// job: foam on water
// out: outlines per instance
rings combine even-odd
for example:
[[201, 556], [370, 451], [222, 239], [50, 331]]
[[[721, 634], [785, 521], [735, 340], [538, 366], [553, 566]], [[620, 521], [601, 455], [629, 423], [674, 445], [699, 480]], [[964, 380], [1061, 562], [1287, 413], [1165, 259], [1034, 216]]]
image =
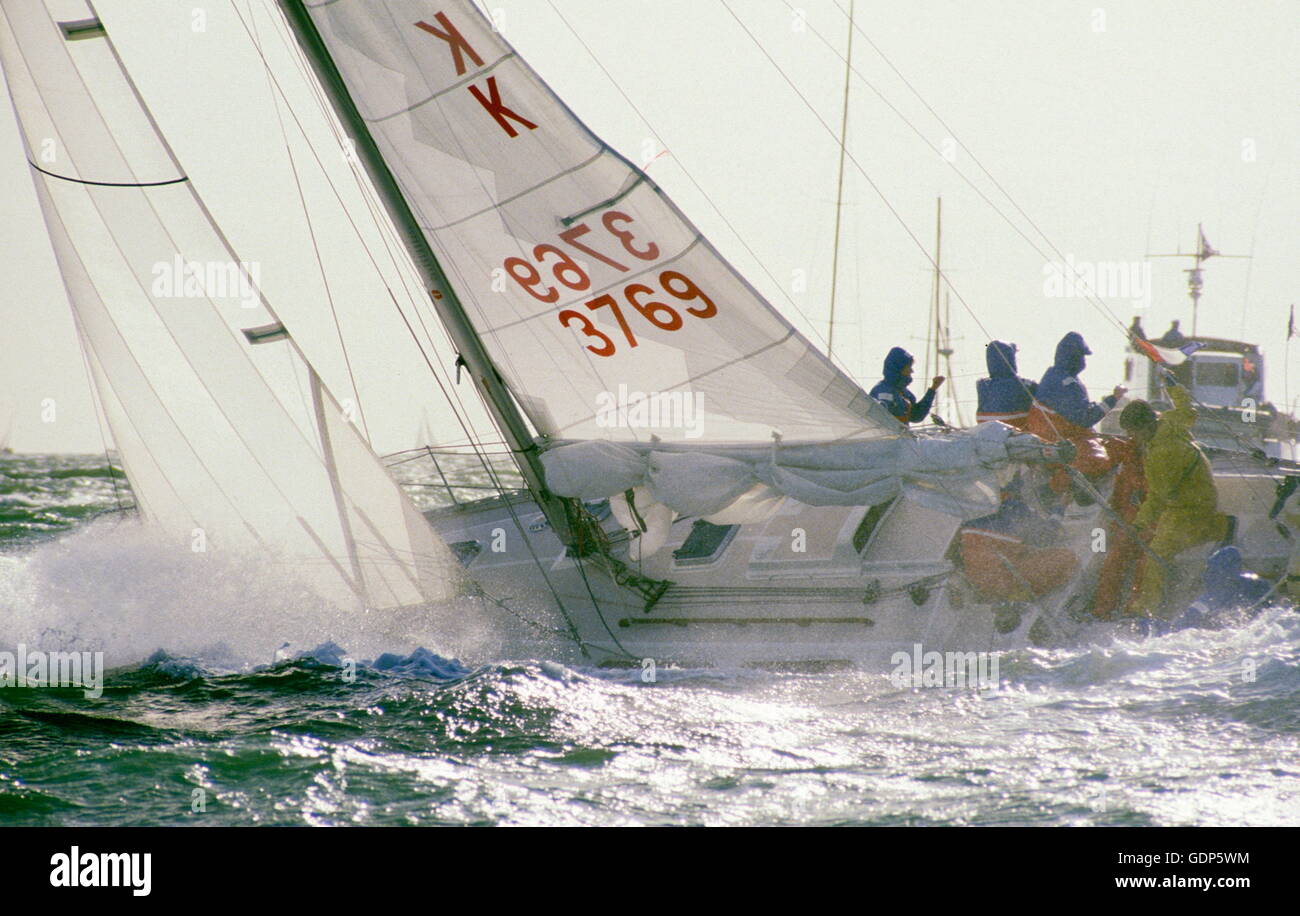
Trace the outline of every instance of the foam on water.
[[[56, 540], [37, 534], [9, 544], [0, 558], [0, 647], [104, 650], [111, 671], [101, 698], [70, 690], [0, 690], [0, 824], [1300, 824], [1300, 614], [1274, 609], [1237, 628], [1140, 638], [1103, 626], [1089, 627], [1074, 646], [1003, 653], [998, 690], [897, 687], [887, 656], [846, 671], [784, 675], [740, 667], [598, 670], [550, 654], [517, 655], [487, 605], [471, 600], [401, 620], [328, 607], [263, 561], [190, 554], [117, 516], [86, 524]], [[69, 502], [67, 491], [10, 483], [14, 514], [40, 515]], [[71, 513], [114, 505], [110, 479], [89, 478], [98, 489]], [[202, 813], [190, 806], [196, 789], [208, 800]]]
[[136, 664], [159, 648], [228, 669], [269, 662], [285, 647], [294, 653], [332, 641], [374, 658], [384, 652], [409, 653], [424, 645], [441, 654], [481, 657], [497, 646], [502, 636], [469, 598], [406, 615], [332, 606], [298, 583], [289, 569], [259, 557], [235, 556], [215, 551], [198, 553], [172, 543], [129, 517], [103, 517], [58, 540], [37, 542], [20, 553], [0, 556], [0, 648], [22, 644], [47, 651], [103, 651], [108, 667]]

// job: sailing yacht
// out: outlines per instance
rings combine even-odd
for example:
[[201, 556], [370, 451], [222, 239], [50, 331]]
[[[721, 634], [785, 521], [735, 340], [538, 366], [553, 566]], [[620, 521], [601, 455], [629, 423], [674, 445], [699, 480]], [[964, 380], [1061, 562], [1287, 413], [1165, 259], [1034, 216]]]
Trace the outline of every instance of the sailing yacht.
[[[308, 310], [277, 308], [246, 275], [226, 291], [199, 282], [181, 298], [155, 284], [157, 264], [242, 264], [161, 132], [92, 5], [81, 0], [4, 0], [0, 52], [40, 202], [104, 411], [143, 517], [185, 546], [244, 553], [293, 572], [326, 601], [380, 615], [418, 614], [440, 602], [470, 600], [483, 615], [556, 616], [572, 650], [597, 663], [730, 661], [763, 664], [849, 662], [915, 643], [968, 649], [1042, 642], [1061, 632], [1097, 564], [1089, 549], [1103, 506], [1073, 507], [1062, 520], [1062, 543], [1085, 559], [1075, 583], [1020, 609], [1010, 623], [973, 597], [958, 567], [962, 523], [996, 510], [1002, 489], [1017, 475], [1042, 475], [1070, 454], [1002, 424], [919, 433], [904, 428], [759, 294], [642, 170], [591, 133], [468, 0], [278, 2], [394, 236], [400, 239], [425, 289], [407, 308], [373, 316], [413, 335], [426, 317], [441, 324], [456, 353], [456, 371], [481, 399], [509, 455], [508, 476], [478, 447], [468, 455], [493, 495], [467, 499], [451, 477], [464, 470], [431, 449], [429, 482], [445, 484], [447, 504], [416, 508], [323, 378]], [[1256, 552], [1284, 559], [1285, 547], [1270, 542]]]

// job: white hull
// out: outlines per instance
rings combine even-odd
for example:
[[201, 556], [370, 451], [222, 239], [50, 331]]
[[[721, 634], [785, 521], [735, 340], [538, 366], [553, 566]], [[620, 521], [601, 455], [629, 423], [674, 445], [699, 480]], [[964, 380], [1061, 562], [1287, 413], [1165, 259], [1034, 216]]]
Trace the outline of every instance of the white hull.
[[[955, 560], [960, 520], [919, 506], [903, 497], [869, 520], [870, 507], [810, 507], [787, 497], [762, 520], [740, 526], [708, 557], [679, 556], [694, 522], [678, 518], [662, 547], [639, 563], [630, 561], [627, 534], [611, 514], [601, 524], [614, 543], [611, 554], [644, 579], [672, 583], [656, 600], [648, 582], [639, 589], [618, 584], [603, 559], [569, 557], [534, 503], [522, 494], [427, 513], [444, 540], [471, 554], [468, 571], [487, 593], [522, 614], [561, 606], [593, 662], [764, 665], [873, 662], [920, 643], [928, 651], [989, 651], [1071, 639], [1081, 625], [1076, 616], [1090, 595], [1104, 555], [1092, 552], [1093, 532], [1107, 522], [1098, 506], [1067, 510], [1064, 543], [1080, 557], [1080, 571], [1071, 583], [1033, 603], [995, 605], [976, 601]], [[1276, 480], [1263, 466], [1227, 465], [1215, 468], [1222, 510], [1238, 517], [1237, 543], [1251, 567], [1264, 576], [1280, 576], [1291, 548], [1267, 518]], [[1179, 581], [1171, 600], [1186, 602], [1199, 588], [1199, 573], [1211, 544], [1178, 557]]]

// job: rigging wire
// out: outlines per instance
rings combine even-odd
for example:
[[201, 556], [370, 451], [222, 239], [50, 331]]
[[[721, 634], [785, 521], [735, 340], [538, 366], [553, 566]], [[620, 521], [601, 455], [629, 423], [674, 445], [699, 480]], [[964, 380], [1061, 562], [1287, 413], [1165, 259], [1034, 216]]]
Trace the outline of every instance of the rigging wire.
[[[470, 442], [484, 469], [496, 486], [499, 494], [507, 497], [502, 501], [519, 535], [570, 629], [569, 637], [586, 652], [586, 644], [581, 638], [564, 602], [561, 598], [544, 565], [536, 553], [523, 523], [508, 497], [507, 492], [492, 464], [482, 452], [461, 411], [457, 409], [458, 398], [454, 400], [447, 391], [433, 361], [423, 346], [391, 287], [385, 284], [393, 305], [415, 343], [446, 402], [453, 408], [453, 412]], [[379, 267], [351, 215], [343, 204], [342, 197], [325, 168], [301, 122], [293, 112], [283, 88], [275, 77], [260, 46], [255, 43], [255, 48], [272, 83], [282, 97], [321, 171], [371, 260], [372, 266], [378, 271]], [[346, 138], [342, 136], [314, 80], [308, 79], [307, 84], [314, 89], [316, 100], [326, 121], [343, 149], [348, 148], [342, 143]], [[370, 197], [371, 192], [358, 171], [358, 164], [349, 157], [353, 177], [364, 198], [372, 205], [371, 211], [372, 217], [378, 217]], [[285, 40], [286, 36], [280, 34], [292, 56], [298, 60], [301, 72], [308, 73], [306, 61], [302, 59], [302, 53], [296, 42]], [[235, 5], [235, 13], [252, 40], [252, 32]], [[597, 604], [597, 615], [604, 621]], [[420, 316], [420, 310], [416, 307], [416, 315]], [[390, 248], [388, 254], [394, 255]]]
[[[986, 334], [987, 333], [987, 329], [985, 329], [973, 312], [963, 298], [960, 293], [959, 291], [958, 294], [958, 299], [967, 310], [969, 312], [970, 312], [975, 319], [977, 324], [979, 324], [981, 328], [981, 330], [985, 330]], [[885, 203], [889, 208], [892, 213], [894, 213], [895, 217], [895, 218], [899, 219], [900, 224], [904, 226], [902, 227], [909, 232], [907, 233], [912, 236], [913, 240], [913, 241], [917, 241], [916, 237], [909, 231], [911, 230], [907, 230], [907, 226], [902, 222], [901, 218], [895, 209], [891, 206], [890, 206], [888, 201], [886, 199]], [[854, 164], [868, 181], [868, 182], [872, 184], [873, 189], [877, 191], [878, 195], [880, 193], [879, 189], [878, 189], [874, 183], [875, 182], [871, 182], [870, 175], [869, 177], [855, 158], [854, 160]], [[1110, 317], [1113, 320], [1122, 328], [1124, 327], [1122, 322], [1120, 322], [1111, 312]], [[723, 4], [728, 10], [732, 15], [734, 19], [735, 18], [735, 14], [731, 9], [726, 3], [725, 0], [723, 0]], [[949, 286], [949, 288], [953, 290], [951, 291], [957, 292], [955, 288], [953, 287], [952, 286], [951, 281], [945, 278], [945, 282], [947, 282]], [[1043, 234], [1042, 233], [1035, 224], [1034, 227], [1038, 231], [1041, 236]], [[1035, 245], [1034, 244], [1033, 242], [1026, 237], [1026, 240], [1030, 242], [1031, 246]], [[1104, 304], [1101, 305], [1102, 309], [1103, 309], [1108, 312], [1109, 312], [1109, 310], [1105, 308]], [[922, 251], [924, 251], [924, 246], [920, 246]], [[753, 36], [752, 33], [749, 33], [752, 40]], [[567, 20], [564, 20], [566, 25], [568, 25], [568, 24]], [[780, 71], [780, 67], [778, 65], [777, 67], [778, 71]], [[1035, 250], [1039, 250], [1041, 254], [1041, 249], [1039, 249], [1035, 248]], [[559, 17], [563, 20], [565, 18], [562, 16]], [[747, 29], [744, 30], [748, 33], [750, 31]], [[807, 100], [805, 99], [804, 98], [805, 104], [807, 104]], [[1002, 190], [1000, 184], [998, 189]], [[768, 58], [770, 62], [771, 60], [770, 55]], [[797, 87], [795, 90], [797, 94], [798, 92]], [[777, 284], [777, 287], [780, 288], [780, 284]], [[789, 78], [787, 76], [787, 82], [789, 82]], [[1024, 218], [1028, 220], [1028, 216], [1024, 216], [1026, 217]], [[390, 291], [390, 297], [392, 294], [391, 289]], [[743, 29], [744, 28], [743, 23], [741, 25]], [[801, 93], [799, 97], [803, 98]], [[1005, 190], [1003, 190], [1003, 193], [1006, 194]], [[572, 32], [572, 28], [570, 25], [570, 29]], [[590, 53], [590, 49], [588, 48], [588, 52]], [[775, 61], [772, 61], [774, 65], [775, 65]], [[791, 83], [792, 89], [793, 87], [793, 83]], [[883, 194], [882, 196], [882, 200], [884, 200]], [[728, 225], [730, 228], [730, 224], [728, 221]], [[782, 73], [783, 77], [786, 74]], [[985, 197], [986, 201], [989, 198]], [[1022, 210], [1021, 212], [1023, 216], [1024, 215]], [[552, 3], [552, 8], [554, 8], [554, 6]], [[712, 200], [710, 200], [711, 205], [712, 204]], [[1019, 210], [1019, 208], [1017, 205], [1017, 210]], [[769, 278], [771, 278], [771, 276], [769, 273]], [[773, 281], [775, 284], [775, 281], [773, 277]], [[417, 312], [417, 316], [419, 314], [418, 310]], [[584, 42], [584, 47], [586, 47], [585, 43]], [[1010, 199], [1009, 195], [1008, 194], [1008, 199]], [[738, 18], [736, 22], [739, 22]], [[579, 41], [581, 42], [581, 40], [579, 37]], [[639, 110], [637, 114], [640, 114]], [[971, 159], [974, 159], [973, 155]], [[762, 263], [760, 260], [758, 263]], [[409, 321], [408, 323], [408, 329], [409, 327]], [[412, 334], [414, 333], [412, 328]], [[580, 562], [578, 566], [581, 566]], [[963, 143], [963, 148], [965, 148], [964, 145]], [[708, 199], [707, 196], [706, 194], [706, 199]], [[594, 601], [594, 594], [593, 596], [592, 595]], [[608, 72], [606, 70], [607, 74], [608, 76]], [[1031, 222], [1030, 220], [1031, 224], [1032, 226], [1032, 220]], [[753, 253], [751, 249], [751, 254]], [[761, 51], [761, 47], [760, 45], [760, 49]], [[626, 98], [626, 94], [624, 97]], [[854, 158], [852, 157], [850, 156], [850, 158]], [[1013, 200], [1013, 204], [1014, 206], [1014, 202]], [[716, 207], [715, 205], [715, 209], [717, 209]], [[1006, 218], [1005, 216], [1004, 214], [1004, 218]], [[1021, 233], [1022, 235], [1023, 237], [1023, 233]], [[743, 241], [742, 239], [742, 243], [743, 245]], [[426, 358], [427, 360], [427, 356], [426, 354]], [[436, 374], [435, 372], [435, 376], [436, 378]], [[584, 577], [585, 579], [585, 575], [584, 573]], [[603, 617], [602, 615], [602, 619], [603, 621]], [[604, 69], [603, 66], [602, 69]], [[693, 178], [692, 181], [694, 181]], [[997, 209], [996, 206], [995, 209]], [[1000, 209], [999, 212], [1001, 212]], [[1046, 238], [1045, 235], [1044, 238]], [[557, 13], [558, 15], [558, 10]], [[576, 32], [575, 35], [576, 37]], [[815, 115], [815, 110], [814, 113]], [[969, 184], [969, 179], [968, 182]], [[725, 222], [725, 217], [724, 220]], [[1014, 229], [1014, 224], [1013, 227]], [[734, 227], [733, 230], [734, 232]], [[399, 310], [400, 312], [400, 307]]]
[[[1048, 249], [1064, 264], [1065, 256], [1041, 228], [1026, 212], [983, 163], [921, 94], [855, 20], [836, 2], [836, 9], [847, 16], [851, 27], [860, 34], [863, 38], [948, 134], [961, 148], [1016, 211], [1033, 229], [1043, 241]], [[1018, 227], [1004, 211], [999, 207], [959, 169], [953, 161], [948, 160], [950, 168], [1016, 232], [1038, 254], [1046, 259], [1044, 251]], [[922, 131], [895, 106], [864, 76], [856, 68], [850, 67], [853, 73], [901, 120], [934, 152], [940, 152], [925, 136]], [[1083, 298], [1105, 318], [1109, 320], [1127, 336], [1127, 327], [1101, 298], [1092, 293], [1085, 284]], [[1249, 451], [1257, 450], [1257, 446], [1232, 429], [1225, 427], [1230, 437], [1239, 445]], [[975, 318], [971, 308], [949, 278], [945, 276], [944, 281], [952, 292], [956, 294], [964, 309]], [[806, 25], [833, 53], [840, 55], [835, 46], [811, 25]], [[976, 322], [985, 335], [991, 337], [987, 329], [976, 318]], [[1075, 277], [1081, 277], [1081, 268], [1075, 268]], [[780, 67], [768, 56], [769, 61], [780, 71]], [[788, 9], [794, 9], [787, 0], [783, 0]], [[791, 80], [786, 76], [787, 82], [798, 92]], [[854, 163], [861, 172], [861, 167], [854, 158]], [[1203, 409], [1205, 405], [1197, 401], [1197, 405]], [[912, 236], [920, 249], [919, 240]], [[729, 9], [734, 19], [736, 14]], [[750, 32], [751, 39], [758, 43]], [[844, 61], [849, 66], [849, 60]], [[816, 111], [810, 108], [816, 116]], [[809, 103], [804, 99], [805, 105]]]
[[[934, 117], [936, 121], [970, 158], [971, 160], [1011, 205], [1025, 220], [1058, 258], [1064, 260], [1064, 256], [1044, 231], [1020, 205], [977, 156], [956, 133], [937, 111], [921, 94], [877, 44], [871, 38], [844, 8], [839, 4], [838, 0], [833, 0], [838, 11], [847, 16], [851, 27], [856, 30], [927, 111]], [[1118, 326], [1127, 338], [1127, 327], [1110, 309], [1101, 298], [1087, 292], [1083, 298], [1091, 304]], [[921, 135], [905, 116], [885, 100], [883, 96], [868, 80], [855, 70], [856, 75], [892, 109], [908, 126]], [[950, 161], [950, 166], [966, 183], [979, 192], [964, 174]], [[1240, 446], [1250, 444], [1238, 434], [1229, 430], [1229, 434]], [[817, 33], [824, 43], [834, 51], [834, 46]], [[1270, 171], [1265, 180], [1265, 189], [1274, 167], [1270, 166]], [[1006, 220], [1007, 218], [999, 208], [994, 207], [995, 211]], [[1031, 247], [1041, 256], [1043, 252], [1031, 243]], [[1264, 197], [1262, 193], [1259, 209], [1262, 209]], [[793, 9], [787, 0], [782, 0], [788, 8]], [[959, 299], [965, 308], [966, 304], [959, 294]], [[1203, 408], [1206, 406], [1198, 401], [1197, 405]], [[1255, 222], [1258, 223], [1258, 209]], [[1015, 226], [1008, 219], [1008, 225]], [[1243, 328], [1245, 322], [1243, 310]], [[1249, 266], [1247, 283], [1249, 283]]]
[[[805, 26], [842, 61], [860, 81], [934, 153], [947, 161], [951, 170], [1018, 235], [1041, 257], [1048, 257], [1043, 249], [1021, 229], [1007, 213], [951, 161], [944, 157], [941, 151], [914, 122], [910, 119], [855, 67], [841, 55], [837, 48], [810, 23]], [[975, 156], [893, 65], [857, 22], [851, 21], [852, 29], [862, 36], [877, 54], [881, 56], [952, 138], [1044, 240], [1051, 251], [1063, 260], [1062, 254], [1010, 196]], [[826, 123], [792, 80], [771, 57], [730, 7], [726, 0], [720, 0], [721, 3], [824, 127]], [[1084, 297], [1107, 318], [1122, 330], [1126, 330], [1126, 326], [1098, 297]], [[849, 157], [862, 175], [871, 183], [870, 178], [855, 157], [850, 153]], [[908, 232], [923, 253], [929, 255], [914, 234]], [[945, 275], [945, 282], [953, 292], [957, 292]], [[884, 201], [882, 193], [872, 181], [873, 188]], [[787, 0], [781, 0], [789, 9], [795, 10]], [[959, 300], [969, 311], [969, 307], [958, 293]], [[890, 206], [891, 210], [902, 225], [901, 219]], [[1080, 269], [1076, 267], [1076, 276], [1081, 276]], [[927, 257], [933, 267], [933, 258]], [[844, 11], [837, 3], [837, 10]]]
[[[840, 152], [838, 169], [836, 207], [832, 261], [827, 344], [828, 356], [832, 350], [840, 246], [845, 164], [845, 158], [848, 142], [848, 129], [853, 33], [852, 28], [848, 32], [845, 60], [846, 64], [841, 125], [839, 140]], [[854, 11], [854, 0], [850, 0], [849, 18], [852, 23]]]
[[[1064, 262], [1064, 255], [993, 176], [906, 79], [857, 23], [853, 21], [852, 26], [882, 58], [976, 164], [1015, 209], [1033, 228], [1046, 243], [1047, 247]], [[727, 0], [718, 1], [831, 137], [835, 137], [834, 131], [790, 77], [758, 40], [752, 31], [740, 18]], [[855, 156], [849, 151], [848, 158], [923, 256], [937, 270], [937, 264], [920, 239]], [[1045, 257], [1041, 248], [1030, 238], [962, 172], [950, 163], [954, 171], [984, 200], [1041, 256]], [[990, 339], [994, 338], [970, 304], [945, 273], [943, 281], [978, 327]], [[846, 65], [897, 115], [931, 148], [936, 149], [916, 126], [894, 106], [846, 60]], [[1084, 299], [1127, 334], [1127, 328], [1101, 299], [1089, 293]], [[1239, 434], [1229, 429], [1229, 435], [1249, 451], [1254, 451]], [[808, 26], [838, 56], [838, 50], [813, 27]], [[1057, 430], [1049, 415], [1048, 422]], [[1252, 493], [1252, 500], [1259, 501]], [[782, 0], [789, 7], [788, 0]]]
[[[277, 79], [264, 53], [257, 48], [267, 74], [277, 93], [288, 111], [322, 175], [333, 194], [343, 214], [375, 271], [376, 275], [382, 279], [394, 308], [405, 317], [396, 295], [388, 283], [371, 247], [344, 201], [342, 195], [317, 152], [305, 127], [288, 101], [287, 95]], [[375, 227], [379, 232], [390, 262], [419, 318], [418, 297], [412, 294], [409, 282], [400, 260], [389, 245], [383, 231], [385, 224], [379, 217], [363, 180], [357, 172], [354, 162], [352, 174], [363, 199], [367, 204]], [[332, 113], [311, 76], [305, 62], [301, 58], [301, 51], [293, 40], [280, 33], [279, 38], [293, 55], [307, 86], [313, 90], [324, 120], [331, 130], [342, 149], [347, 149], [347, 139], [333, 122]], [[435, 364], [428, 356], [421, 341], [411, 330], [408, 320], [407, 325], [414, 343], [440, 387], [468, 441], [472, 444], [475, 439], [463, 414], [463, 405], [458, 398], [449, 398]], [[241, 23], [252, 38], [250, 29], [240, 16]], [[434, 344], [425, 327], [430, 345]]]
[[[939, 273], [943, 281], [954, 294], [975, 323], [985, 335], [992, 339], [990, 333], [972, 307], [952, 282], [950, 276], [941, 272], [935, 258], [926, 248], [924, 244], [903, 218], [901, 214], [862, 165], [854, 154], [845, 150], [848, 158], [908, 237], [922, 254], [930, 266]], [[732, 8], [727, 0], [718, 0], [759, 51], [769, 62], [832, 138], [835, 136], [834, 131], [790, 77], [772, 57]], [[869, 87], [876, 91], [868, 82]]]
[[104, 458], [113, 488], [115, 502], [119, 513], [125, 511], [117, 481], [117, 476], [112, 465], [105, 426], [107, 421], [97, 386], [94, 381], [88, 353], [89, 342], [81, 326], [81, 321], [76, 309], [71, 308], [72, 316], [78, 331], [77, 335], [83, 366], [85, 370], [89, 391], [103, 450]]
[[[683, 174], [695, 190], [708, 204], [770, 282], [773, 289], [779, 290], [783, 300], [803, 321], [809, 336], [823, 344], [829, 343], [819, 330], [819, 323], [813, 321], [791, 296], [782, 282], [778, 281], [758, 254], [710, 195], [681, 160], [676, 160]], [[547, 0], [553, 11], [624, 100], [637, 115], [659, 144], [667, 148], [662, 139], [654, 129], [649, 119], [631, 98], [565, 16], [556, 7], [553, 0]], [[840, 368], [851, 377], [848, 366], [841, 361]], [[828, 350], [828, 358], [835, 360], [836, 356]]]
[[[688, 179], [713, 208], [732, 232], [771, 281], [774, 287], [781, 290], [783, 296], [786, 300], [816, 332], [816, 327], [786, 293], [783, 286], [777, 282], [763, 262], [749, 245], [731, 222], [688, 170], [683, 165], [682, 170]], [[594, 53], [590, 47], [577, 32], [569, 21], [555, 6], [553, 0], [548, 0], [548, 4], [574, 37], [584, 49], [627, 103], [637, 114], [649, 129], [654, 133], [649, 121], [645, 115]], [[842, 157], [846, 156], [851, 160], [858, 171], [871, 185], [881, 199], [894, 215], [904, 229], [927, 257], [927, 259], [936, 270], [938, 266], [917, 238], [906, 225], [896, 210], [875, 184], [854, 156], [847, 149], [847, 145], [842, 139], [839, 144]], [[834, 137], [833, 133], [794, 84], [762, 47], [727, 4], [725, 0], [721, 0], [722, 4], [763, 53], [799, 96], [828, 131]], [[941, 479], [937, 481], [938, 489], [942, 490], [949, 498], [960, 505], [961, 501], [952, 491], [944, 481]], [[979, 325], [978, 318], [958, 291], [958, 299]], [[911, 444], [913, 448], [917, 447], [915, 438], [911, 436], [904, 429], [902, 439]], [[856, 74], [856, 68], [852, 67], [850, 61], [841, 55], [841, 59], [845, 62], [847, 71]], [[942, 280], [951, 287], [951, 282], [945, 273]], [[981, 329], [987, 334], [987, 329], [981, 324]], [[990, 205], [996, 207], [990, 200]], [[1026, 239], [1032, 245], [1032, 240]], [[660, 139], [656, 133], [655, 138]], [[923, 140], [926, 139], [921, 135]], [[846, 81], [848, 77], [846, 73]]]
[[[327, 302], [355, 401], [357, 418], [367, 441], [372, 440], [362, 405], [361, 393], [353, 369], [351, 359], [339, 319], [336, 305], [328, 274], [321, 253], [315, 227], [311, 218], [295, 156], [289, 140], [281, 109], [279, 96], [272, 90], [270, 94], [302, 213]], [[248, 0], [249, 4], [250, 38], [260, 58], [265, 59], [255, 17], [252, 10], [252, 0]], [[272, 89], [268, 68], [263, 67], [268, 76], [268, 89]], [[232, 5], [237, 10], [237, 4], [232, 0]]]

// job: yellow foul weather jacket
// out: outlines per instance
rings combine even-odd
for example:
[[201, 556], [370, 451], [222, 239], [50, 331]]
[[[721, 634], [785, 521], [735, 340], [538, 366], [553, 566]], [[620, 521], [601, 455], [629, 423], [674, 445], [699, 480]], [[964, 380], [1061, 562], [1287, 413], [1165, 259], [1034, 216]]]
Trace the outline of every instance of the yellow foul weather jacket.
[[[1197, 415], [1188, 392], [1180, 386], [1170, 386], [1169, 391], [1174, 407], [1160, 415], [1155, 435], [1146, 449], [1144, 462], [1147, 494], [1134, 520], [1134, 525], [1145, 530], [1149, 548], [1167, 561], [1193, 546], [1223, 538], [1228, 530], [1228, 518], [1217, 511], [1217, 497], [1209, 461], [1191, 437], [1191, 429]], [[1164, 600], [1165, 575], [1157, 564], [1145, 563], [1129, 612], [1141, 616], [1155, 614]]]
[[1188, 521], [1217, 518], [1217, 498], [1209, 461], [1193, 440], [1190, 429], [1198, 416], [1187, 391], [1182, 386], [1171, 386], [1169, 391], [1174, 407], [1160, 414], [1156, 435], [1146, 449], [1145, 464], [1147, 495], [1134, 521], [1139, 528], [1156, 524], [1166, 512], [1172, 512]]

